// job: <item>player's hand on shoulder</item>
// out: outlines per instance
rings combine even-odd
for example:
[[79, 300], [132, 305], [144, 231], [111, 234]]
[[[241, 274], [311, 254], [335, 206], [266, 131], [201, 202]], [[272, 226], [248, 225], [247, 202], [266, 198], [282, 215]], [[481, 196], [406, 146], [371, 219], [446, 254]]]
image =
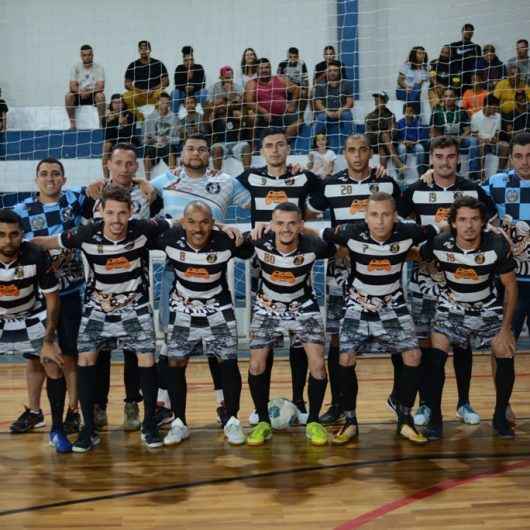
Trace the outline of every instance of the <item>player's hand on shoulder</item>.
[[92, 198], [90, 199], [96, 200], [100, 198], [104, 187], [106, 183], [104, 180], [98, 180], [91, 183], [86, 186], [86, 193], [87, 197]]
[[261, 239], [271, 230], [270, 223], [256, 223], [255, 227], [251, 230], [251, 238], [255, 241]]
[[429, 186], [432, 185], [432, 184], [434, 180], [433, 175], [433, 171], [432, 169], [428, 169], [420, 178], [421, 181]]
[[234, 242], [236, 246], [240, 246], [243, 242], [243, 235], [241, 231], [236, 227], [227, 225], [218, 225], [220, 229], [230, 237]]
[[379, 179], [389, 176], [385, 167], [381, 165], [378, 165], [375, 169], [375, 176], [378, 180]]
[[306, 170], [305, 169], [303, 165], [297, 162], [295, 162], [287, 165], [287, 169], [290, 175], [294, 176], [299, 174]]
[[150, 182], [144, 179], [134, 179], [135, 184], [137, 184], [140, 190], [149, 201], [151, 204], [156, 198], [157, 194], [156, 190]]

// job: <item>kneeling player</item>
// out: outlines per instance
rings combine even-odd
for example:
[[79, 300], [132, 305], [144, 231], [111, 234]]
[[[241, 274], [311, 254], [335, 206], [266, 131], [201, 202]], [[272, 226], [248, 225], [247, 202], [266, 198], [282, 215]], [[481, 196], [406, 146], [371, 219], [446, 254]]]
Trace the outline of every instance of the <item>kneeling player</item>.
[[306, 428], [306, 437], [315, 445], [326, 445], [328, 438], [327, 431], [318, 421], [319, 413], [325, 393], [327, 382], [324, 358], [324, 328], [318, 305], [310, 283], [311, 270], [316, 260], [331, 258], [335, 252], [334, 245], [324, 243], [319, 237], [302, 235], [303, 223], [301, 212], [297, 206], [287, 202], [277, 205], [272, 214], [272, 233], [253, 243], [260, 266], [259, 286], [250, 329], [250, 363], [248, 380], [252, 397], [259, 417], [259, 422], [247, 438], [248, 445], [262, 445], [272, 434], [268, 409], [270, 381], [266, 371], [266, 361], [276, 339], [284, 331], [290, 331], [298, 337], [303, 345], [308, 359], [310, 375], [308, 388], [309, 412]]

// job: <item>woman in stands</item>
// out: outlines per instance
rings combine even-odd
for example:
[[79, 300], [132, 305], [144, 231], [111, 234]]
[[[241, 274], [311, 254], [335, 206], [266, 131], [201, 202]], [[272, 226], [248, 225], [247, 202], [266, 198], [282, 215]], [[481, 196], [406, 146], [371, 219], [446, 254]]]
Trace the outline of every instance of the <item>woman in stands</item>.
[[243, 89], [248, 81], [257, 78], [257, 55], [254, 49], [249, 47], [245, 49], [242, 56], [241, 63], [240, 84]]
[[428, 57], [424, 47], [420, 46], [414, 46], [410, 52], [407, 60], [400, 68], [397, 81], [396, 95], [397, 99], [411, 103], [415, 105], [417, 113], [421, 113], [420, 102], [422, 85], [429, 80], [429, 74]]

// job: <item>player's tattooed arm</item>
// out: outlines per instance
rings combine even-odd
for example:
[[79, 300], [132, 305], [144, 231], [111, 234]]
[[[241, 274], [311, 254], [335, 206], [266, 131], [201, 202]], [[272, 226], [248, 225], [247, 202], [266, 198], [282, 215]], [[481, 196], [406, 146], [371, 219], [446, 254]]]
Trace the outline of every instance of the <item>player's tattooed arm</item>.
[[56, 290], [55, 292], [45, 293], [47, 316], [47, 322], [46, 331], [40, 356], [43, 363], [50, 362], [54, 362], [61, 366], [64, 364], [63, 357], [57, 342], [57, 331], [60, 313], [60, 298], [58, 293]]
[[60, 241], [58, 236], [37, 236], [32, 239], [32, 243], [33, 243], [44, 249], [48, 250], [61, 249]]

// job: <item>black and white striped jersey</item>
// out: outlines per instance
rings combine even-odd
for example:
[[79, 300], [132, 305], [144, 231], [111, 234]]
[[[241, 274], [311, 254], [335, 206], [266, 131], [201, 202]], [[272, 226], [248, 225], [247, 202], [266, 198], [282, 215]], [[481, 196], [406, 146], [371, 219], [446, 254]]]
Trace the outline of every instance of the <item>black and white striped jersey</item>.
[[495, 282], [496, 275], [510, 272], [515, 270], [515, 262], [508, 242], [502, 235], [491, 232], [483, 232], [479, 248], [472, 251], [465, 251], [459, 248], [454, 235], [450, 234], [441, 234], [435, 237], [432, 242], [425, 244], [420, 250], [422, 257], [426, 259], [435, 259], [438, 266], [443, 273], [446, 281], [445, 292], [449, 293], [450, 299], [461, 303], [472, 304], [479, 303], [484, 304], [496, 299]]
[[437, 234], [437, 230], [431, 226], [421, 227], [411, 222], [397, 222], [389, 239], [383, 243], [372, 238], [366, 222], [351, 224], [345, 224], [340, 226], [335, 230], [329, 228], [324, 230], [323, 235], [324, 240], [345, 246], [349, 251], [351, 266], [349, 285], [353, 291], [363, 296], [374, 297], [385, 297], [396, 293], [401, 290], [401, 275], [403, 266], [407, 258], [407, 254], [410, 249], [422, 242], [432, 238]]
[[59, 283], [53, 270], [51, 257], [48, 252], [29, 242], [23, 241], [18, 256], [9, 264], [0, 263], [0, 319], [25, 318], [44, 310], [42, 293], [59, 292]]
[[188, 244], [184, 229], [180, 226], [169, 229], [156, 239], [155, 247], [165, 252], [168, 258], [167, 263], [168, 268], [175, 271], [175, 280], [171, 292], [187, 301], [197, 300], [220, 303], [221, 305], [231, 303], [231, 299], [226, 278], [227, 265], [230, 259], [234, 257], [245, 259], [250, 258], [254, 252], [252, 246], [247, 242], [238, 248], [232, 239], [224, 232], [217, 230], [213, 230], [209, 242], [201, 249], [195, 249]]
[[85, 266], [86, 282], [85, 302], [105, 312], [121, 309], [132, 303], [140, 305], [148, 302], [148, 291], [149, 279], [148, 274], [149, 252], [156, 238], [169, 228], [169, 223], [161, 218], [148, 221], [131, 219], [128, 224], [128, 230], [125, 239], [117, 242], [107, 239], [103, 232], [103, 221], [93, 221], [88, 224], [63, 233], [59, 237], [60, 245], [65, 248], [80, 248]]
[[323, 182], [321, 192], [311, 196], [309, 201], [310, 207], [321, 211], [330, 210], [332, 227], [354, 221], [364, 221], [368, 200], [371, 194], [380, 191], [392, 195], [398, 207], [401, 199], [401, 193], [398, 184], [389, 176], [377, 178], [375, 169], [371, 169], [368, 177], [361, 181], [351, 179], [346, 169], [337, 173]]
[[272, 212], [277, 205], [284, 202], [289, 202], [298, 206], [305, 214], [307, 198], [321, 191], [322, 182], [320, 178], [309, 171], [305, 171], [297, 175], [286, 174], [278, 177], [268, 175], [266, 166], [261, 168], [250, 168], [237, 177], [243, 186], [251, 193], [251, 222], [253, 227], [258, 222], [271, 222]]
[[[259, 241], [252, 241], [260, 267], [259, 285], [257, 295], [262, 297], [266, 300], [288, 304], [295, 302], [301, 304], [310, 299], [314, 299], [314, 294], [311, 282], [311, 271], [316, 260], [332, 258], [336, 250], [334, 244], [327, 243], [318, 237], [309, 235], [300, 235], [297, 249], [287, 254], [282, 253], [275, 247], [275, 233], [269, 233]], [[248, 234], [246, 240], [250, 239]]]

